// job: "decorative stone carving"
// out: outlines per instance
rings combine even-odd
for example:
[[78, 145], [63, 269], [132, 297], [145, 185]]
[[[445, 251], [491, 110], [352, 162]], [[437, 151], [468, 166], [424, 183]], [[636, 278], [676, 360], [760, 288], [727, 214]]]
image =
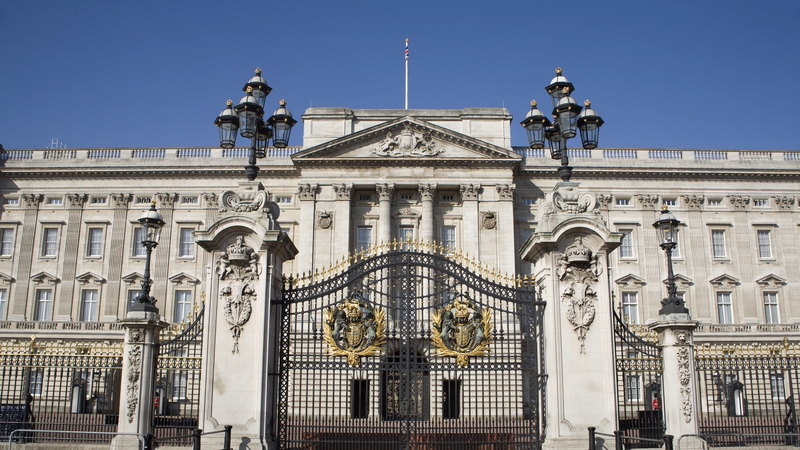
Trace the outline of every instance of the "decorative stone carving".
[[608, 208], [611, 203], [613, 199], [613, 196], [608, 194], [599, 194], [596, 196], [596, 200], [599, 206], [603, 208]]
[[48, 285], [53, 286], [59, 283], [61, 280], [54, 275], [50, 274], [46, 272], [42, 271], [30, 277], [31, 282], [35, 285]]
[[387, 131], [386, 138], [379, 142], [376, 148], [372, 148], [372, 153], [379, 156], [400, 157], [432, 157], [444, 152], [444, 150], [436, 149], [436, 145], [432, 138], [432, 135], [428, 132], [423, 133], [422, 136], [417, 135], [411, 128], [410, 124], [406, 124], [401, 134], [397, 136], [393, 136], [391, 131]]
[[638, 201], [642, 208], [654, 208], [658, 206], [660, 202], [659, 201], [659, 196], [654, 194], [649, 195], [645, 194], [639, 194], [638, 197]]
[[[128, 352], [129, 371], [127, 376], [128, 380], [127, 391], [127, 418], [129, 423], [132, 423], [135, 417], [139, 399], [139, 383], [141, 375], [142, 355], [142, 349], [141, 345], [133, 345]], [[128, 342], [132, 344], [140, 344], [143, 339], [141, 331], [133, 328], [130, 333]]]
[[81, 208], [87, 200], [87, 194], [66, 194], [68, 205], [71, 208]]
[[462, 184], [459, 189], [462, 201], [477, 201], [481, 190], [480, 184]]
[[376, 184], [376, 190], [378, 193], [380, 201], [391, 201], [395, 190], [395, 184]]
[[316, 223], [318, 228], [323, 229], [329, 229], [333, 223], [333, 213], [326, 211], [320, 211], [316, 213]]
[[22, 207], [25, 208], [38, 208], [38, 207], [44, 199], [44, 194], [22, 194], [20, 197], [22, 201]]
[[676, 333], [676, 345], [681, 347], [677, 351], [678, 377], [680, 386], [681, 402], [681, 409], [685, 423], [691, 423], [692, 411], [691, 374], [689, 353], [690, 355], [689, 347], [690, 343], [686, 332], [680, 331]]
[[684, 203], [688, 209], [699, 209], [705, 201], [705, 196], [701, 195], [690, 195], [686, 194], [688, 195], [683, 195]]
[[792, 196], [774, 196], [776, 206], [780, 209], [791, 209], [795, 203], [796, 198]]
[[356, 291], [348, 296], [343, 302], [325, 311], [323, 327], [324, 338], [330, 347], [329, 352], [330, 356], [339, 357], [347, 357], [348, 364], [352, 367], [359, 366], [361, 357], [380, 356], [386, 343], [385, 328], [386, 321], [384, 309], [376, 308], [363, 297], [360, 292]]
[[595, 211], [596, 201], [595, 195], [587, 192], [580, 192], [578, 189], [579, 183], [573, 182], [562, 182], [557, 184], [553, 191], [548, 193], [544, 201], [539, 207], [539, 213], [544, 217], [557, 213], [578, 214]]
[[251, 302], [257, 300], [256, 285], [254, 281], [258, 280], [261, 269], [258, 259], [258, 255], [254, 249], [244, 243], [244, 236], [238, 236], [235, 243], [228, 246], [225, 253], [218, 259], [216, 271], [220, 278], [220, 297], [224, 299], [223, 314], [226, 321], [231, 327], [234, 344], [232, 353], [239, 353], [239, 340], [243, 327], [249, 320], [252, 310]]
[[741, 280], [728, 274], [723, 274], [708, 281], [711, 283], [711, 284], [719, 288], [733, 288], [739, 285]]
[[481, 225], [483, 229], [495, 229], [497, 222], [496, 217], [496, 213], [492, 212], [481, 212]]
[[260, 211], [264, 213], [273, 221], [277, 220], [280, 215], [280, 208], [276, 203], [269, 200], [269, 192], [265, 191], [259, 182], [240, 182], [241, 189], [238, 192], [226, 191], [222, 193], [219, 209], [219, 212], [231, 211], [240, 213], [255, 212]]
[[418, 187], [422, 201], [433, 201], [435, 197], [437, 188], [437, 184], [430, 184], [424, 183], [426, 184], [419, 184]]
[[336, 195], [336, 200], [344, 200], [349, 201], [351, 198], [353, 190], [352, 184], [347, 184], [341, 183], [343, 184], [333, 184], [333, 189]]
[[203, 199], [207, 208], [214, 209], [219, 209], [219, 199], [216, 193], [203, 193], [202, 196]]
[[585, 339], [588, 331], [595, 318], [596, 312], [594, 304], [597, 300], [596, 284], [602, 271], [596, 255], [593, 255], [589, 248], [583, 245], [581, 237], [576, 237], [573, 245], [567, 248], [564, 254], [558, 261], [557, 274], [563, 286], [561, 297], [562, 302], [566, 304], [566, 319], [572, 324], [580, 342], [581, 353], [585, 353]]
[[787, 284], [787, 280], [774, 274], [770, 274], [755, 281], [760, 286], [764, 288], [768, 288], [777, 289], [786, 285]]
[[128, 205], [132, 198], [132, 194], [111, 194], [112, 204], [113, 208], [127, 208]]
[[178, 194], [160, 193], [155, 194], [155, 200], [158, 204], [158, 209], [169, 208], [173, 208], [178, 198]]
[[418, 219], [421, 215], [421, 214], [414, 210], [410, 208], [405, 208], [400, 210], [393, 214], [393, 217], [398, 218], [413, 218]]
[[89, 285], [98, 286], [104, 284], [106, 280], [100, 276], [91, 272], [86, 272], [82, 274], [75, 277], [75, 280], [79, 282], [82, 285]]
[[496, 187], [498, 194], [499, 200], [512, 200], [512, 202], [514, 198], [515, 186], [514, 184], [509, 185], [508, 183], [503, 185], [497, 185]]
[[437, 350], [437, 355], [447, 357], [454, 357], [459, 367], [465, 368], [469, 365], [469, 357], [477, 357], [489, 355], [489, 345], [492, 339], [491, 311], [487, 308], [482, 308], [462, 295], [446, 306], [433, 312], [431, 317], [432, 329], [432, 341]]
[[750, 197], [745, 195], [729, 195], [730, 204], [736, 209], [745, 209], [750, 201]]
[[306, 183], [304, 184], [300, 184], [297, 191], [299, 200], [315, 200], [318, 188], [318, 184], [312, 184]]

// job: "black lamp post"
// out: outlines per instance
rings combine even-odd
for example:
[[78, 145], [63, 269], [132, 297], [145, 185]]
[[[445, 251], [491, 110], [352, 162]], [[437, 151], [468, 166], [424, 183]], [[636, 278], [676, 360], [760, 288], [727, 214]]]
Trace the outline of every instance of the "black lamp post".
[[583, 148], [588, 149], [597, 148], [599, 131], [604, 122], [591, 108], [588, 100], [584, 102], [585, 109], [578, 105], [570, 95], [574, 90], [574, 86], [562, 74], [561, 68], [556, 68], [556, 77], [551, 80], [551, 84], [545, 88], [552, 99], [554, 123], [550, 121], [537, 107], [536, 101], [531, 102], [532, 109], [521, 123], [527, 132], [530, 148], [537, 149], [544, 148], [546, 139], [549, 144], [552, 159], [561, 160], [561, 165], [558, 170], [559, 175], [564, 182], [570, 181], [572, 169], [569, 165], [566, 141], [576, 136], [579, 129]]
[[684, 302], [677, 294], [677, 287], [676, 287], [672, 261], [672, 251], [677, 245], [677, 228], [681, 222], [675, 216], [670, 213], [666, 206], [664, 206], [661, 213], [653, 224], [657, 231], [661, 242], [660, 247], [665, 251], [667, 258], [668, 277], [667, 286], [668, 297], [662, 300], [662, 307], [659, 313], [660, 315], [673, 314], [688, 314], [689, 312], [685, 306]]
[[286, 108], [286, 102], [281, 100], [279, 109], [265, 122], [263, 117], [266, 98], [272, 90], [261, 75], [261, 69], [256, 69], [255, 74], [245, 85], [243, 90], [246, 94], [235, 107], [230, 99], [227, 103], [227, 108], [216, 118], [214, 123], [218, 126], [220, 135], [220, 147], [228, 149], [235, 147], [237, 132], [243, 137], [251, 139], [251, 143], [248, 164], [245, 168], [246, 176], [249, 181], [254, 181], [260, 170], [256, 164], [258, 158], [265, 158], [269, 140], [273, 139], [273, 145], [278, 148], [284, 148], [288, 146], [291, 129], [297, 122]]
[[142, 217], [138, 219], [142, 229], [142, 244], [146, 250], [145, 268], [142, 283], [142, 288], [140, 292], [129, 307], [129, 311], [136, 311], [153, 312], [158, 313], [158, 309], [155, 305], [156, 299], [150, 295], [150, 260], [152, 251], [158, 244], [161, 229], [165, 223], [160, 215], [156, 210], [154, 201], [150, 208]]

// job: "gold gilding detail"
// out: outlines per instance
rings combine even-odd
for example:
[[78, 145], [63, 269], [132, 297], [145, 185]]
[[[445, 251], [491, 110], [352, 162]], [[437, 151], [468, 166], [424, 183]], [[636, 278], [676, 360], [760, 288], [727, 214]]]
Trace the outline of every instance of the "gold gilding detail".
[[432, 341], [437, 350], [437, 355], [447, 357], [454, 357], [459, 367], [466, 368], [469, 364], [469, 358], [489, 355], [489, 346], [492, 340], [493, 327], [491, 321], [491, 311], [487, 308], [481, 308], [470, 301], [465, 296], [460, 296], [446, 306], [433, 312], [431, 319], [433, 329]]
[[380, 356], [383, 352], [383, 347], [386, 343], [385, 328], [386, 324], [385, 311], [379, 308], [375, 308], [356, 291], [339, 304], [326, 310], [324, 316], [323, 331], [324, 339], [330, 345], [329, 352], [330, 356], [339, 357], [347, 357], [348, 364], [352, 367], [359, 367], [361, 357]]

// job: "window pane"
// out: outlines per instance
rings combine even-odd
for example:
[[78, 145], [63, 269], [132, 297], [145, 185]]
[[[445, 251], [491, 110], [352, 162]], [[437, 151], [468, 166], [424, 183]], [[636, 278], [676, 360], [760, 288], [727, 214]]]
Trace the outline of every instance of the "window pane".
[[87, 290], [83, 292], [83, 299], [82, 308], [81, 321], [97, 321], [98, 301], [98, 292], [95, 290]]
[[0, 242], [0, 255], [4, 256], [8, 256], [12, 255], [13, 249], [13, 229], [2, 229], [2, 239]]
[[782, 399], [785, 397], [784, 380], [782, 374], [770, 374], [770, 385], [771, 389], [772, 399]]
[[404, 244], [402, 248], [404, 250], [408, 250], [407, 246], [405, 243], [409, 241], [413, 241], [414, 235], [414, 231], [413, 227], [409, 226], [402, 226], [399, 230], [398, 237], [398, 241]]
[[50, 290], [37, 290], [37, 299], [34, 316], [35, 321], [51, 321], [52, 291]]
[[712, 233], [712, 237], [713, 257], [718, 258], [722, 258], [726, 256], [725, 242], [724, 237], [724, 232], [720, 230], [713, 230]]
[[0, 290], [0, 321], [1, 321], [5, 320], [6, 314], [5, 314], [7, 302], [7, 291], [3, 289], [4, 290]]
[[672, 257], [675, 258], [680, 258], [681, 256], [681, 251], [679, 243], [679, 229], [677, 228], [674, 230], [673, 241], [675, 244], [675, 246], [672, 251]]
[[638, 324], [638, 302], [637, 293], [622, 293], [623, 318], [627, 318], [630, 322], [634, 324]]
[[780, 323], [779, 314], [778, 304], [777, 293], [764, 293], [765, 323], [770, 324], [776, 324]]
[[56, 256], [56, 253], [58, 241], [58, 230], [55, 228], [46, 228], [44, 231], [44, 237], [42, 251], [42, 256]]
[[620, 258], [633, 258], [633, 250], [632, 235], [632, 231], [628, 230], [620, 230], [623, 234], [622, 240], [620, 248]]
[[146, 248], [142, 245], [143, 237], [143, 231], [141, 227], [134, 228], [134, 234], [133, 257], [142, 257], [146, 256]]
[[356, 251], [366, 250], [372, 246], [372, 226], [365, 226], [363, 227], [357, 227], [357, 234]]
[[732, 313], [732, 305], [730, 293], [717, 293], [718, 313], [719, 324], [733, 324]]
[[188, 317], [191, 307], [191, 291], [175, 291], [175, 305], [174, 322], [177, 323], [182, 322]]
[[179, 257], [194, 257], [195, 241], [194, 243], [193, 231], [195, 230], [188, 228], [182, 228], [180, 231], [180, 244]]
[[455, 249], [455, 226], [446, 226], [441, 228], [441, 245], [446, 249], [451, 250]]
[[630, 375], [626, 377], [626, 400], [631, 401], [639, 401], [641, 398], [640, 381], [639, 376], [635, 375]]
[[97, 257], [102, 256], [103, 232], [102, 228], [90, 228], [88, 234], [89, 236], [88, 241], [87, 252], [87, 256], [93, 257]]
[[760, 258], [772, 258], [771, 252], [770, 235], [769, 231], [759, 230], [757, 233], [758, 249]]

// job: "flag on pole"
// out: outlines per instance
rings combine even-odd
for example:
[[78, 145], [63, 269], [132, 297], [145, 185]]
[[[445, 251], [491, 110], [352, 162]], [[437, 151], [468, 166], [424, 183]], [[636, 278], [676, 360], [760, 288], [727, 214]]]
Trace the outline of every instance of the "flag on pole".
[[409, 49], [408, 44], [409, 46], [409, 41], [407, 38], [405, 42], [406, 43], [405, 50], [405, 60], [408, 61], [409, 57]]

